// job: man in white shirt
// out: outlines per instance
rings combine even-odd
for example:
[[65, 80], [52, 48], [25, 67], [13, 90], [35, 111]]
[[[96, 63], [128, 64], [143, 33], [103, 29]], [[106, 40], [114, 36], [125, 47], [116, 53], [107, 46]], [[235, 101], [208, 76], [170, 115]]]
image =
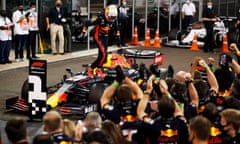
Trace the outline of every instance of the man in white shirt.
[[186, 4], [185, 2], [182, 8], [182, 12], [183, 24], [183, 29], [185, 29], [190, 25], [192, 24], [193, 18], [195, 16], [196, 10], [194, 3], [193, 4], [190, 0], [186, 0]]
[[27, 59], [30, 59], [32, 54], [32, 58], [39, 58], [36, 55], [36, 37], [39, 29], [38, 24], [38, 14], [36, 10], [36, 3], [31, 3], [30, 5], [30, 9], [26, 12], [29, 12], [30, 13], [28, 18], [29, 20], [29, 32], [27, 44]]
[[24, 7], [22, 3], [19, 3], [18, 6], [18, 10], [17, 10], [13, 13], [13, 17], [12, 17], [14, 25], [14, 33], [16, 41], [15, 54], [15, 60], [16, 62], [23, 61], [24, 56], [23, 54], [24, 50], [24, 46], [26, 42], [29, 33], [29, 29], [28, 20], [27, 18], [29, 14], [24, 11]]
[[13, 26], [13, 24], [7, 16], [7, 12], [5, 10], [1, 10], [0, 15], [0, 64], [11, 63], [11, 61], [9, 59], [10, 52], [12, 45], [12, 30], [11, 30]]

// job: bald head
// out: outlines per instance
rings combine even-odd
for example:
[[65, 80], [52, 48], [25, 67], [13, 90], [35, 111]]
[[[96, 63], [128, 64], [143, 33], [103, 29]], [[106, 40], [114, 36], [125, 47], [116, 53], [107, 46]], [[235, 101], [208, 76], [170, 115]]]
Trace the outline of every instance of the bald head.
[[44, 130], [48, 132], [50, 132], [58, 130], [60, 127], [61, 129], [62, 117], [57, 111], [50, 111], [46, 113], [43, 118], [43, 122]]

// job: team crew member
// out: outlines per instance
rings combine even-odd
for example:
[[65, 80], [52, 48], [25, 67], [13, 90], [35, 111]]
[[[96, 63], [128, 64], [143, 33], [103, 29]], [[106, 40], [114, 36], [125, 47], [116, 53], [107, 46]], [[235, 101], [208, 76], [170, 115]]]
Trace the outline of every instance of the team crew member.
[[29, 60], [31, 54], [32, 56], [32, 58], [37, 58], [36, 53], [36, 37], [39, 29], [38, 26], [38, 14], [36, 10], [36, 3], [31, 3], [31, 8], [27, 11], [31, 13], [30, 14], [28, 18], [29, 18], [29, 33], [27, 45], [27, 57]]
[[82, 37], [86, 31], [88, 26], [95, 25], [95, 30], [94, 39], [98, 48], [98, 56], [96, 60], [91, 64], [91, 69], [93, 69], [97, 67], [102, 66], [106, 60], [107, 56], [108, 40], [108, 35], [110, 28], [110, 26], [114, 24], [116, 21], [118, 13], [117, 11], [117, 7], [114, 5], [109, 5], [109, 6], [105, 8], [105, 9], [102, 13], [98, 14], [96, 20], [93, 21], [89, 20], [85, 22], [85, 26], [82, 33], [80, 37]]
[[17, 10], [13, 13], [13, 17], [12, 17], [14, 25], [14, 33], [16, 40], [15, 56], [15, 60], [16, 62], [23, 61], [24, 55], [23, 56], [24, 46], [25, 44], [29, 33], [29, 29], [28, 20], [27, 18], [29, 14], [24, 11], [24, 7], [22, 3], [19, 3], [18, 6], [18, 10]]
[[193, 142], [191, 143], [194, 144], [208, 144], [208, 138], [210, 134], [210, 132], [211, 122], [206, 118], [202, 116], [197, 116], [195, 117], [191, 119], [190, 118], [189, 127], [189, 141]]
[[[117, 77], [113, 84], [106, 88], [100, 100], [101, 108], [101, 110], [106, 119], [112, 120], [112, 121], [120, 126], [124, 136], [128, 135], [128, 133], [129, 129], [136, 133], [138, 126], [137, 119], [137, 115], [136, 111], [139, 100], [141, 99], [143, 95], [142, 91], [137, 84], [123, 74], [123, 73], [120, 66], [117, 66], [116, 71], [117, 69]], [[112, 104], [111, 102], [114, 98], [114, 103]], [[133, 135], [134, 139], [136, 135]], [[124, 82], [121, 81], [126, 81]]]
[[235, 109], [226, 109], [221, 112], [221, 120], [220, 122], [222, 126], [224, 131], [226, 132], [227, 136], [228, 137], [224, 137], [223, 142], [223, 144], [239, 144], [240, 142], [240, 131], [239, 133], [240, 127], [240, 111]]
[[163, 96], [159, 99], [158, 104], [156, 111], [158, 112], [158, 117], [154, 119], [151, 118], [148, 113], [145, 112], [146, 107], [148, 103], [150, 96], [152, 92], [152, 84], [155, 77], [156, 76], [152, 75], [147, 82], [146, 90], [144, 91], [144, 95], [142, 99], [140, 101], [138, 105], [137, 112], [138, 117], [142, 120], [142, 125], [143, 135], [147, 137], [146, 139], [148, 139], [150, 144], [162, 144], [173, 143], [184, 144], [188, 143], [188, 132], [186, 119], [184, 118], [184, 114], [180, 107], [178, 106], [177, 102], [173, 99], [168, 91], [168, 87], [165, 81], [160, 79], [159, 83], [159, 87]]
[[212, 52], [213, 50], [213, 30], [214, 22], [217, 20], [214, 14], [213, 5], [212, 1], [210, 0], [207, 3], [207, 5], [204, 10], [202, 16], [202, 20], [204, 23], [205, 27], [207, 31], [207, 34], [205, 38], [204, 52], [208, 52], [208, 51]]
[[13, 24], [7, 16], [7, 12], [4, 10], [3, 9], [0, 13], [0, 64], [11, 63], [11, 61], [9, 59], [10, 52], [12, 45], [12, 30]]
[[184, 21], [183, 20], [184, 24], [183, 22], [183, 28], [186, 29], [191, 23], [192, 25], [193, 17], [195, 16], [196, 10], [194, 3], [193, 4], [190, 0], [186, 0], [186, 3], [183, 5], [182, 10], [182, 17]]
[[59, 46], [58, 50], [61, 55], [65, 54], [64, 53], [64, 34], [63, 25], [62, 25], [66, 20], [67, 14], [65, 10], [62, 6], [62, 1], [60, 0], [56, 0], [55, 3], [55, 7], [51, 9], [50, 10], [47, 17], [46, 16], [47, 30], [51, 29], [50, 30], [51, 42], [52, 54], [55, 55], [57, 54], [56, 43], [56, 36], [58, 36], [59, 40]]
[[61, 115], [56, 111], [48, 111], [43, 117], [43, 123], [42, 121], [43, 126], [43, 130], [52, 136], [52, 138], [54, 142], [54, 144], [55, 144], [72, 143], [74, 140], [65, 134], [64, 133], [62, 127], [62, 122], [63, 120]]

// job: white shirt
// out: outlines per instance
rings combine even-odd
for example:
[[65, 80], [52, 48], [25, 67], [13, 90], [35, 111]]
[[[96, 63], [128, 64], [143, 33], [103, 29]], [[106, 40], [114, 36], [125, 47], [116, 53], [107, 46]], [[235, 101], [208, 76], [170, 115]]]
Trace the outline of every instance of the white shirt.
[[170, 15], [176, 15], [177, 12], [179, 12], [179, 6], [177, 2], [176, 2], [171, 6], [170, 11]]
[[18, 10], [17, 10], [13, 13], [13, 17], [12, 17], [14, 25], [14, 35], [18, 34], [19, 35], [25, 35], [29, 34], [28, 29], [29, 31], [29, 25], [26, 17], [25, 16], [26, 12], [24, 10], [22, 13]]
[[33, 9], [30, 9], [25, 13], [30, 12], [30, 15], [28, 16], [29, 20], [29, 31], [38, 31], [39, 30], [38, 23], [38, 14], [35, 8], [31, 8]]
[[128, 18], [127, 12], [128, 8], [126, 7], [121, 7], [123, 6], [119, 7], [119, 12], [120, 18], [124, 18], [122, 19]]
[[182, 12], [184, 12], [184, 15], [190, 16], [191, 14], [193, 16], [196, 11], [196, 10], [195, 6], [192, 2], [188, 4], [186, 3], [184, 4], [182, 8]]
[[4, 30], [0, 30], [0, 40], [3, 41], [12, 40], [12, 32], [11, 28], [10, 28], [13, 24], [8, 17], [5, 17], [5, 18], [1, 16], [0, 17], [0, 26], [10, 27], [9, 28], [9, 29]]

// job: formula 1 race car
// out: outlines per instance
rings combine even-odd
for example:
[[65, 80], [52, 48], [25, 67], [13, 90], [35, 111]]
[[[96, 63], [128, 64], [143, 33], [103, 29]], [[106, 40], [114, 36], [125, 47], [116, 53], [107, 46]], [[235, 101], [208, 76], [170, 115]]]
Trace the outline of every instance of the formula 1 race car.
[[[180, 31], [177, 29], [173, 29], [169, 32], [168, 36], [168, 40], [163, 43], [163, 45], [173, 47], [185, 48], [189, 48], [191, 47], [194, 36], [195, 33], [197, 37], [197, 42], [199, 47], [203, 47], [204, 45], [204, 39], [206, 35], [206, 30], [203, 23], [201, 22], [195, 22], [185, 31]], [[237, 30], [233, 28], [233, 26], [237, 19], [236, 17], [232, 17], [221, 16], [217, 17], [218, 20], [214, 23], [213, 32], [213, 41], [214, 45], [216, 48], [220, 48], [223, 44], [224, 34], [227, 34], [228, 39], [229, 43], [239, 43], [239, 32], [237, 32]]]
[[[121, 49], [116, 53], [112, 53], [108, 54], [107, 61], [101, 68], [94, 69], [92, 73], [89, 73], [87, 70], [88, 64], [82, 66], [87, 67], [85, 71], [78, 72], [74, 72], [69, 68], [66, 69], [70, 76], [64, 75], [62, 81], [55, 85], [47, 88], [47, 92], [48, 96], [46, 102], [47, 110], [53, 109], [57, 109], [63, 115], [75, 115], [84, 116], [89, 112], [93, 111], [97, 111], [99, 106], [99, 100], [105, 88], [111, 84], [116, 78], [116, 73], [115, 66], [120, 65], [123, 69], [123, 71], [126, 76], [137, 82], [140, 87], [142, 87], [145, 80], [147, 80], [150, 74], [149, 70], [145, 64], [136, 65], [136, 58], [149, 59], [153, 59], [153, 64], [158, 66], [163, 64], [164, 60], [164, 55], [158, 51], [148, 50], [126, 49]], [[22, 90], [22, 97], [14, 100], [7, 100], [7, 108], [8, 108], [27, 113], [29, 110], [29, 104], [27, 103], [29, 91], [29, 87], [28, 80], [26, 80], [23, 85]]]
[[189, 26], [186, 31], [180, 31], [177, 29], [172, 29], [168, 34], [168, 40], [163, 43], [163, 45], [171, 47], [188, 48], [190, 48], [194, 37], [196, 33], [197, 39], [198, 40], [197, 42], [198, 46], [202, 47], [204, 44], [203, 39], [205, 38], [206, 34], [206, 30], [203, 23], [201, 22], [196, 22], [191, 25], [193, 26]]

